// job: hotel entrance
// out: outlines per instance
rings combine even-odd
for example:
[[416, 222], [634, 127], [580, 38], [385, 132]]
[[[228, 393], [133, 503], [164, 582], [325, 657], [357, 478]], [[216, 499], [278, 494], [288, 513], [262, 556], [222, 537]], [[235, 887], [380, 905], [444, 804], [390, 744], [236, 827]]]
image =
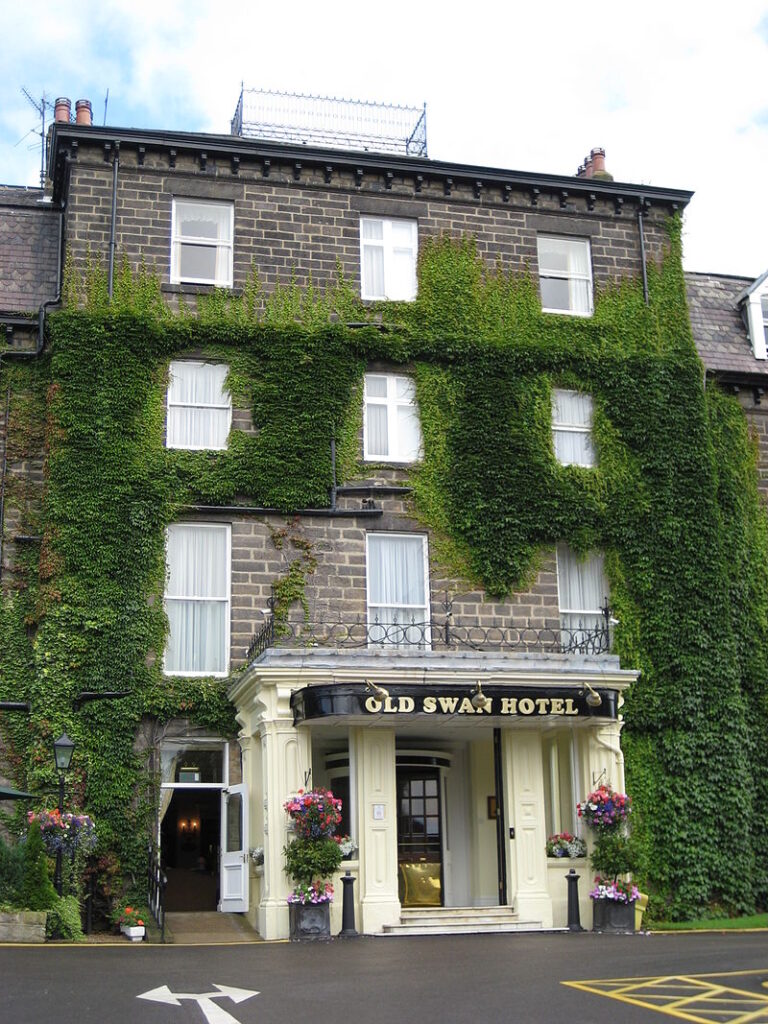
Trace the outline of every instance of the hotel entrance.
[[440, 777], [436, 769], [427, 770], [410, 767], [397, 767], [398, 830], [398, 878], [400, 903], [405, 907], [428, 906], [442, 906], [443, 900]]

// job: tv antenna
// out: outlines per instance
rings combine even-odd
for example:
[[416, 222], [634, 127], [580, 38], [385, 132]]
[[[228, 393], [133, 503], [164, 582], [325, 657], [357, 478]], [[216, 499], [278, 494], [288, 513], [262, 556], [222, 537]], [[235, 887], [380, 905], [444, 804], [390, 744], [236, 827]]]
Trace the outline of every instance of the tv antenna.
[[35, 110], [40, 118], [41, 125], [39, 134], [41, 139], [41, 155], [40, 186], [42, 190], [45, 186], [45, 140], [46, 136], [45, 131], [46, 111], [53, 108], [44, 93], [38, 103], [29, 93], [26, 88], [22, 87], [21, 91], [31, 105]]

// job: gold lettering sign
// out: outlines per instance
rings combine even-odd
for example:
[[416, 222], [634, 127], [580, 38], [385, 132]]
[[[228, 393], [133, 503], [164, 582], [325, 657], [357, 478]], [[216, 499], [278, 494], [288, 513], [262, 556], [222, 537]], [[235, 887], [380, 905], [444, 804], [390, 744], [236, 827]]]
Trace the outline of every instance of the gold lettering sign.
[[440, 712], [444, 714], [522, 716], [577, 716], [579, 711], [573, 698], [547, 697], [515, 697], [487, 698], [487, 705], [481, 708], [474, 708], [470, 696], [440, 695], [427, 695], [423, 697], [402, 696], [396, 697], [387, 696], [383, 702], [372, 696], [368, 696], [364, 703], [365, 710], [372, 714], [410, 714], [418, 711], [427, 714], [434, 714]]

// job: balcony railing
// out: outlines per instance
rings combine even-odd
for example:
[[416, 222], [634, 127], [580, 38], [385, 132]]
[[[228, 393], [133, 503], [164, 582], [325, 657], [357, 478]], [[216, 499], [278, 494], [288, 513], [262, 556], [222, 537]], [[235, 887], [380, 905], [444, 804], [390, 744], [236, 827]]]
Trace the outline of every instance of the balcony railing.
[[526, 653], [532, 652], [601, 655], [610, 651], [612, 619], [607, 605], [599, 625], [589, 620], [583, 625], [577, 622], [570, 628], [496, 624], [490, 625], [457, 621], [453, 616], [448, 602], [446, 614], [440, 619], [432, 618], [428, 621], [388, 622], [359, 618], [351, 622], [337, 621], [278, 620], [269, 612], [263, 626], [253, 637], [246, 656], [248, 663], [271, 647], [303, 648], [314, 647], [341, 649], [460, 651]]

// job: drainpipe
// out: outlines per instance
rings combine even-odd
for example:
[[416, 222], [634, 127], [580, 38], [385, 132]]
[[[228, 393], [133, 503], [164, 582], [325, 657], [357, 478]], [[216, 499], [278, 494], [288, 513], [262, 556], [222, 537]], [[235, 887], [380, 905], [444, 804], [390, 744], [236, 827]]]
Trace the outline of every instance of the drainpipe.
[[647, 306], [649, 303], [649, 297], [645, 247], [644, 230], [643, 211], [647, 202], [646, 198], [641, 197], [639, 204], [637, 217], [638, 223], [640, 247], [643, 289], [644, 301]]
[[116, 218], [117, 186], [118, 182], [119, 160], [119, 141], [115, 141], [114, 146], [113, 171], [112, 194], [108, 263], [108, 296], [111, 303], [113, 295], [115, 252]]

